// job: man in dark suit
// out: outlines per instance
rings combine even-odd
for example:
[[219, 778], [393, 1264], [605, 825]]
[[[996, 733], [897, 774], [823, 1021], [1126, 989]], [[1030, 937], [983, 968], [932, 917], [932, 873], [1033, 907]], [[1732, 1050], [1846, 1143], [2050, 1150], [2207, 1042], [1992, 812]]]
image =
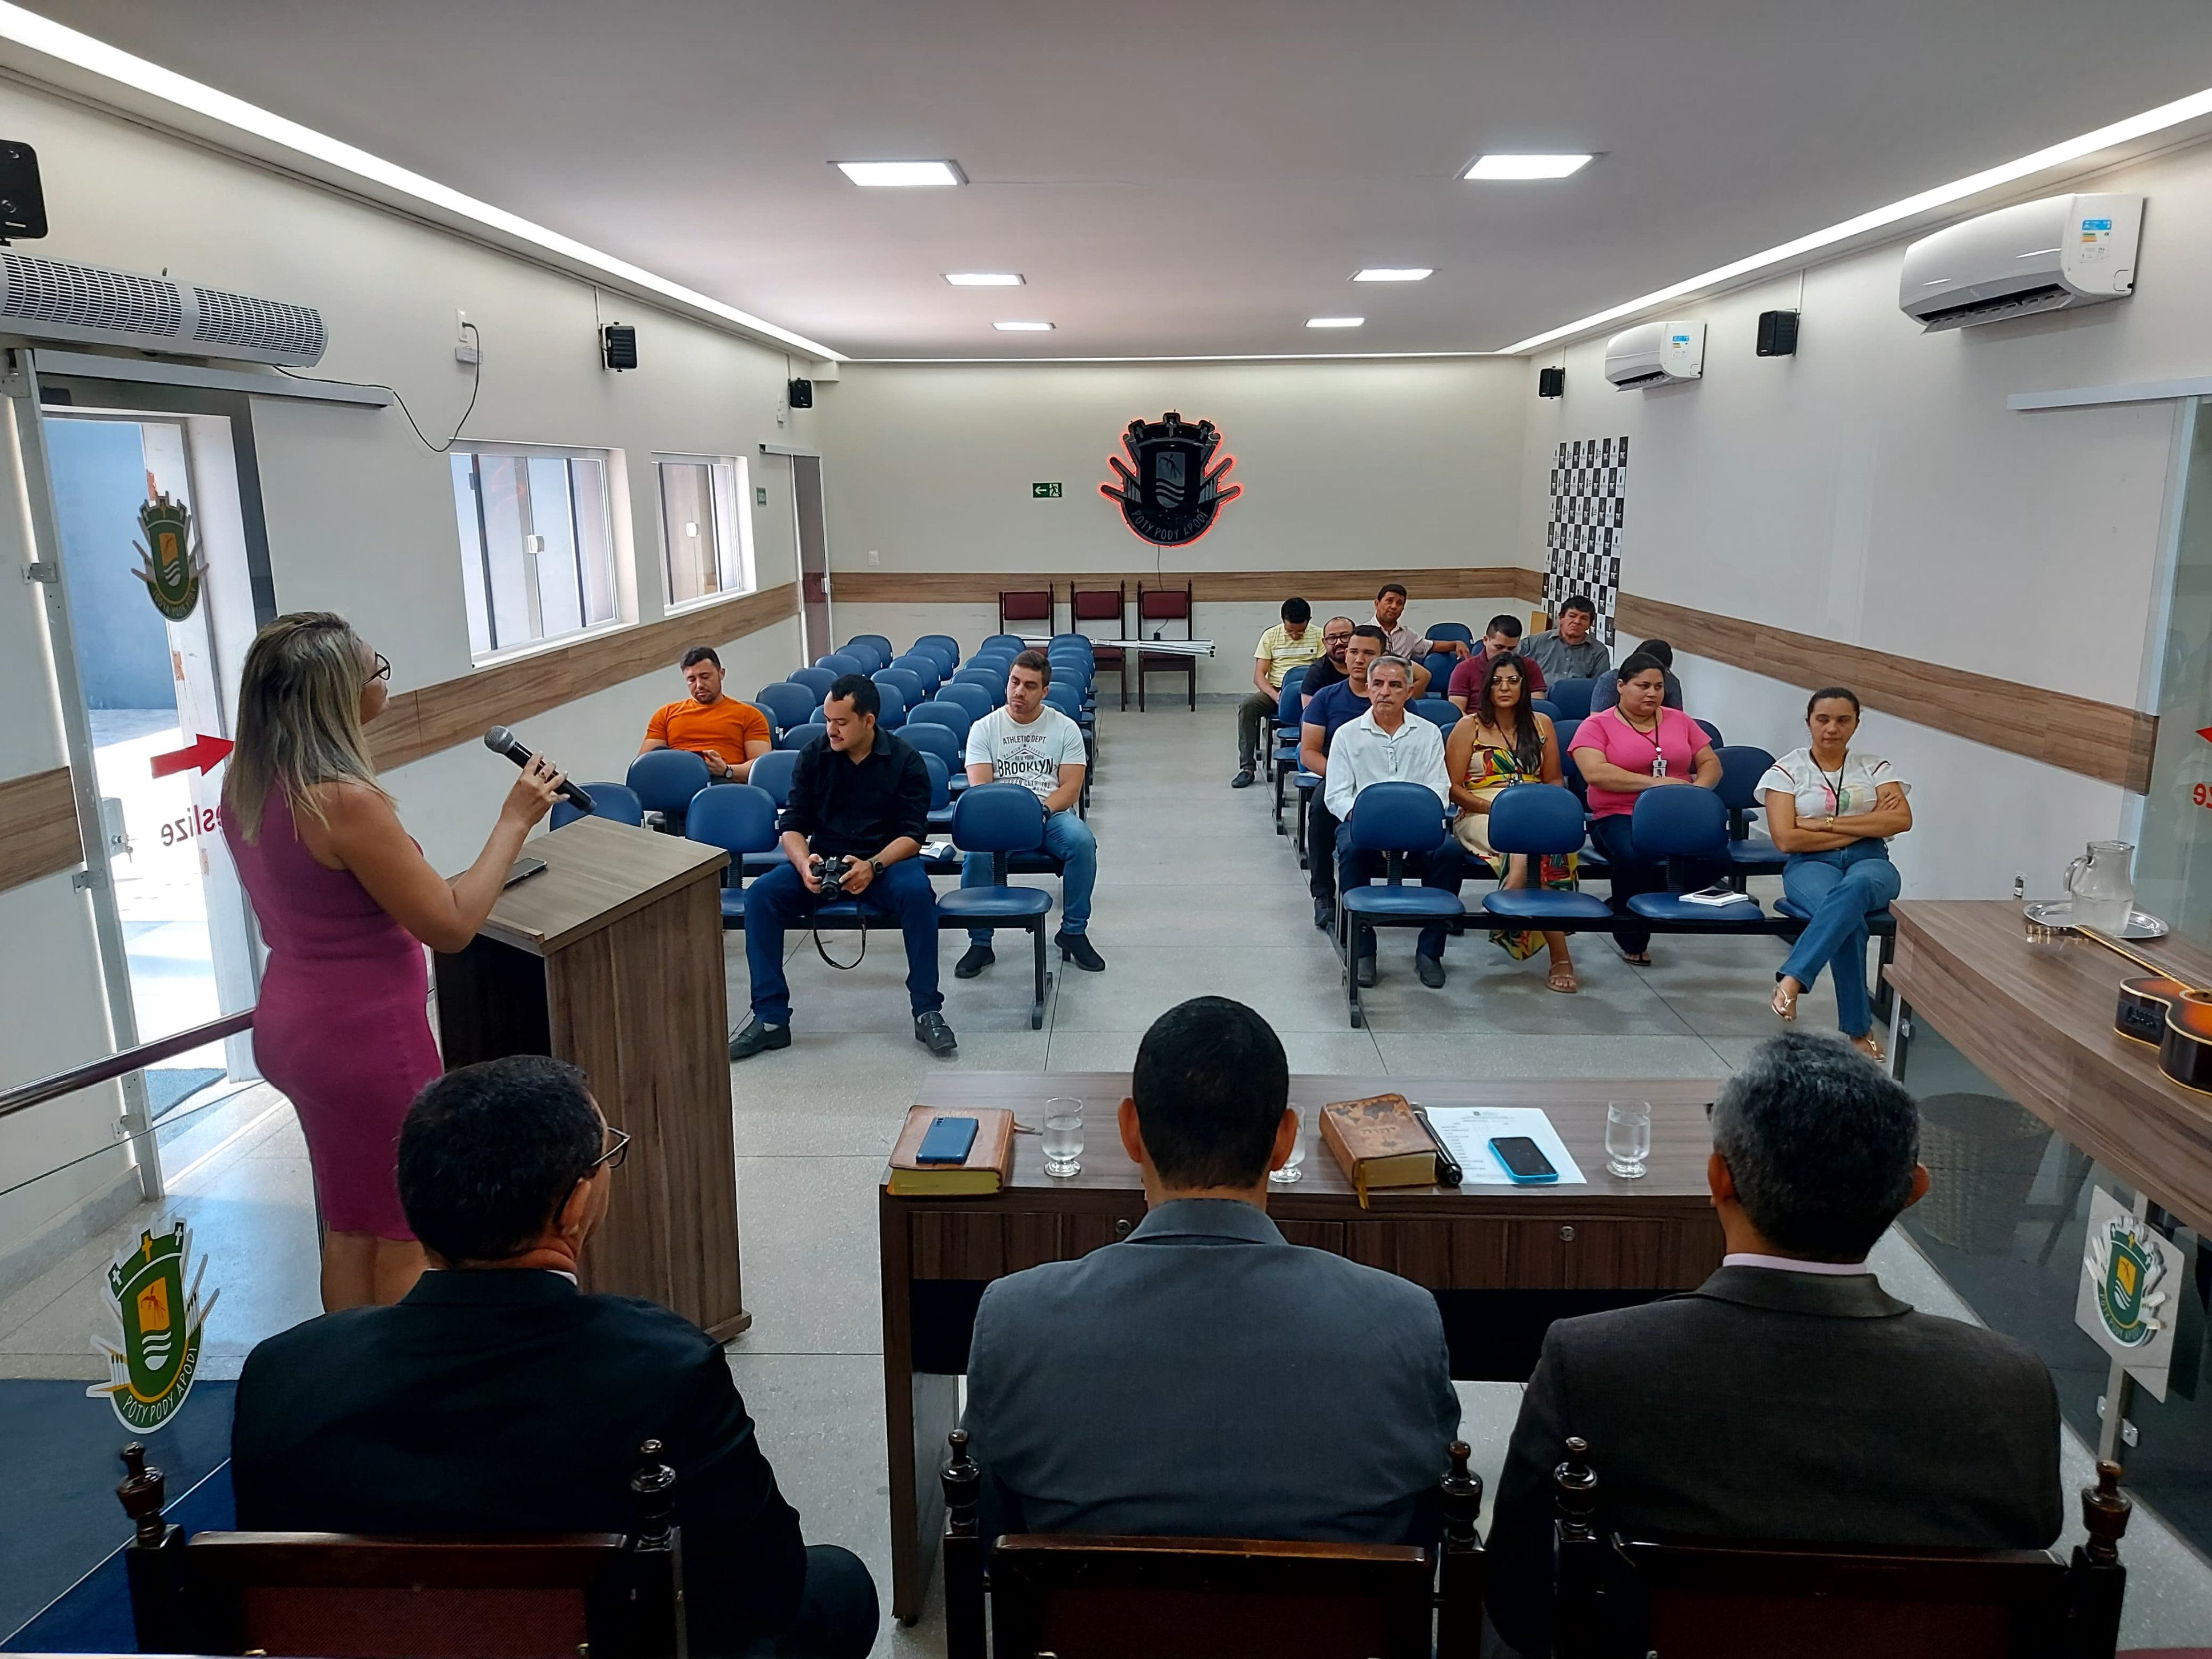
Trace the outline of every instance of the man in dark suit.
[[997, 1279], [983, 1295], [971, 1345], [965, 1425], [983, 1472], [984, 1536], [1024, 1531], [1232, 1536], [1396, 1543], [1424, 1534], [1460, 1416], [1440, 1317], [1431, 1295], [1407, 1281], [1323, 1251], [1288, 1244], [1265, 1213], [1268, 1172], [1287, 1162], [1299, 1132], [1281, 1042], [1256, 1012], [1227, 999], [1206, 996], [1170, 1010], [1145, 1035], [1119, 1119], [1121, 1143], [1141, 1171], [1150, 1212], [1124, 1242]]
[[1978, 1327], [1918, 1312], [1885, 1292], [1865, 1265], [1868, 1253], [1897, 1215], [1927, 1191], [1914, 1099], [1863, 1057], [1831, 1038], [1793, 1034], [1771, 1039], [1724, 1087], [1713, 1110], [1709, 1182], [1727, 1243], [1723, 1265], [1698, 1291], [1636, 1308], [1562, 1321], [1551, 1326], [1508, 1449], [1489, 1546], [1489, 1613], [1497, 1634], [1524, 1656], [1551, 1652], [1551, 1560], [1556, 1468], [1569, 1435], [1588, 1440], [1607, 1532], [1917, 1547], [2045, 1547], [2061, 1530], [2058, 1407], [2046, 1367], [2025, 1345]]
[[403, 1207], [434, 1267], [399, 1304], [331, 1313], [261, 1342], [247, 1358], [235, 1398], [232, 1468], [240, 1526], [250, 1529], [398, 1533], [631, 1531], [641, 1443], [657, 1438], [675, 1473], [690, 1650], [702, 1654], [765, 1653], [857, 1659], [871, 1648], [878, 1620], [874, 1588], [865, 1566], [845, 1550], [804, 1544], [798, 1516], [780, 1492], [721, 1350], [700, 1328], [643, 1299], [580, 1293], [574, 1275], [585, 1242], [605, 1214], [629, 1137], [606, 1125], [576, 1068], [544, 1056], [518, 1056], [460, 1068], [431, 1083], [413, 1104], [400, 1134], [398, 1174]]

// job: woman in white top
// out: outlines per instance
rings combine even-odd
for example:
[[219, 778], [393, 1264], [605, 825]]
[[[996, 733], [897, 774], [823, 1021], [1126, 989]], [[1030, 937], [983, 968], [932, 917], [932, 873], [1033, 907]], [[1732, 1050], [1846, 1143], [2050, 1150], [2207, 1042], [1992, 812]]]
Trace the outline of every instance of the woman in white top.
[[1840, 1029], [1855, 1047], [1878, 1060], [1884, 1056], [1869, 1033], [1872, 1018], [1865, 977], [1868, 918], [1899, 896], [1900, 879], [1887, 853], [1886, 837], [1911, 830], [1913, 817], [1906, 798], [1910, 786], [1889, 762], [1850, 747], [1861, 718], [1858, 698], [1846, 688], [1832, 687], [1815, 691], [1808, 703], [1807, 723], [1813, 742], [1777, 761], [1759, 780], [1771, 840], [1789, 858], [1783, 877], [1786, 896], [1811, 918], [1779, 972], [1772, 1006], [1783, 1020], [1794, 1021], [1798, 997], [1814, 983], [1823, 965], [1832, 972]]

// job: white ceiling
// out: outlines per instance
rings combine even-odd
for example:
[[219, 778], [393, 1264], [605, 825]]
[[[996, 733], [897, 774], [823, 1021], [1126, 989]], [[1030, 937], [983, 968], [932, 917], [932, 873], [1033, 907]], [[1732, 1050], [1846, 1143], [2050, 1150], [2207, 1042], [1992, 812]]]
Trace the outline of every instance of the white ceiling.
[[[1781, 5], [1765, 0], [1540, 0], [1482, 4], [1133, 0], [1121, 6], [979, 0], [822, 0], [741, 7], [705, 0], [32, 0], [46, 15], [864, 359], [1487, 350], [1847, 217], [2212, 85], [2212, 9], [2197, 0], [2084, 5], [2075, 0], [1867, 0]], [[861, 191], [826, 164], [835, 159], [956, 158], [971, 182], [959, 190]], [[1482, 150], [1591, 150], [1601, 159], [1562, 183], [1466, 184], [1456, 176]], [[1436, 266], [1423, 283], [1353, 286], [1352, 271], [1364, 264]], [[944, 271], [1019, 270], [1024, 289], [952, 289]], [[1048, 318], [1055, 333], [1009, 336], [990, 327], [996, 318]], [[1359, 331], [1309, 332], [1314, 314], [1364, 314]]]

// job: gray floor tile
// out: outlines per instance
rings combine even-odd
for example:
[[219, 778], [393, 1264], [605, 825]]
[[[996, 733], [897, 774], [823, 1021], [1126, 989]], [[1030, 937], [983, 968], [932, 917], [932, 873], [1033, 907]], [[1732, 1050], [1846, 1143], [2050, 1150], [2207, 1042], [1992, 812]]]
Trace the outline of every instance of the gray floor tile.
[[874, 1157], [746, 1157], [737, 1159], [744, 1302], [755, 1322], [732, 1350], [743, 1353], [880, 1353], [882, 1343], [877, 1203], [884, 1159]]
[[731, 1067], [736, 1152], [739, 1155], [857, 1156], [887, 1158], [907, 1109], [932, 1079], [959, 1071], [1042, 1071], [1046, 1062], [1048, 1032], [984, 1033], [957, 1031], [960, 1047], [951, 1060], [933, 1057], [906, 1031], [798, 1032], [792, 1048], [763, 1054]]
[[1122, 950], [1106, 975], [1071, 976], [1063, 981], [1053, 1022], [1054, 1030], [1142, 1030], [1166, 1010], [1197, 995], [1231, 995], [1254, 1007], [1280, 1032], [1346, 1030], [1340, 975], [1326, 946], [1316, 935], [1314, 947], [1303, 955], [1252, 946], [1220, 947], [1161, 945]]
[[[1344, 1030], [1320, 1032], [1279, 1032], [1292, 1074], [1372, 1074], [1381, 1063], [1374, 1038], [1365, 1031]], [[1143, 1031], [1135, 1029], [1120, 1031], [1081, 1031], [1061, 1028], [1054, 1033], [1048, 1066], [1054, 1072], [1101, 1071], [1119, 1072], [1132, 1069]]]
[[1392, 1077], [1492, 1077], [1626, 1079], [1645, 1077], [1725, 1079], [1729, 1069], [1708, 1044], [1694, 1037], [1589, 1036], [1575, 1038], [1396, 1032], [1377, 1031], [1376, 1042]]

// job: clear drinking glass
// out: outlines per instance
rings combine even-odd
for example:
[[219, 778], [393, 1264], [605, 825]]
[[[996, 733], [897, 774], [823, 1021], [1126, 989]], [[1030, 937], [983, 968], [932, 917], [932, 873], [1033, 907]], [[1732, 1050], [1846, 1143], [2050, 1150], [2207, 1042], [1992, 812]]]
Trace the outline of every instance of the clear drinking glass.
[[1072, 1097], [1054, 1097], [1045, 1102], [1041, 1142], [1048, 1176], [1071, 1177], [1080, 1172], [1079, 1158], [1085, 1146], [1083, 1108], [1081, 1101]]
[[1650, 1108], [1646, 1101], [1615, 1101], [1608, 1103], [1605, 1143], [1609, 1172], [1619, 1178], [1639, 1178], [1646, 1174], [1646, 1161], [1651, 1145]]
[[1294, 1142], [1288, 1158], [1282, 1167], [1269, 1172], [1267, 1179], [1271, 1184], [1285, 1186], [1300, 1182], [1303, 1178], [1302, 1166], [1306, 1155], [1306, 1134], [1302, 1126], [1300, 1133]]

